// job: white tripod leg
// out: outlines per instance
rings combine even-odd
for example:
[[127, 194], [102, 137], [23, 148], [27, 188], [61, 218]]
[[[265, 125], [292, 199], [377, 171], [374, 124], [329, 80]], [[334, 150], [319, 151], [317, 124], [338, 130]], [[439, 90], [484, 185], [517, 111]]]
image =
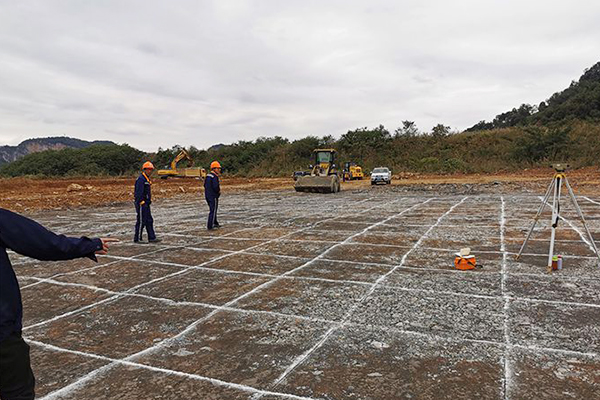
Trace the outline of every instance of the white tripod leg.
[[590, 241], [589, 245], [591, 249], [596, 255], [599, 260], [599, 267], [600, 265], [600, 254], [596, 245], [593, 237], [587, 225], [583, 214], [576, 199], [575, 195], [565, 175], [564, 180], [569, 193], [571, 199], [581, 220]]
[[553, 179], [548, 187], [544, 197], [541, 204], [535, 217], [532, 225], [524, 241], [518, 254], [515, 258], [517, 260], [520, 258], [527, 245], [530, 238], [544, 209], [548, 202], [549, 197], [554, 187], [555, 183], [555, 179]]
[[559, 217], [560, 209], [560, 199], [562, 183], [561, 176], [557, 175], [555, 178], [556, 184], [555, 182], [554, 192], [553, 205], [552, 209], [553, 211], [551, 225], [552, 230], [551, 233], [550, 245], [548, 261], [548, 268], [550, 272], [552, 269], [552, 261], [554, 250], [554, 245], [557, 225]]

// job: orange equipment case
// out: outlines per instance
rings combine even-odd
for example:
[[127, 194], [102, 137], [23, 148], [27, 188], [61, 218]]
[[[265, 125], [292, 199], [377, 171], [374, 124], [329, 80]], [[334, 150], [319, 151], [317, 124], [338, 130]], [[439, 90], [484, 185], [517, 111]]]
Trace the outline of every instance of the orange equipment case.
[[470, 270], [475, 269], [477, 265], [475, 256], [470, 255], [468, 256], [461, 256], [457, 254], [454, 261], [455, 268], [461, 270]]

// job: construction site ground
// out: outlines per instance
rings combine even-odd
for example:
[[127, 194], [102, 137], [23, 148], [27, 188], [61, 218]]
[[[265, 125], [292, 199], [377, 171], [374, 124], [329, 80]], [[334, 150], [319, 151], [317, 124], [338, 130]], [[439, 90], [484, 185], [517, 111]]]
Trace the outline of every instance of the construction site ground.
[[[549, 275], [546, 269], [551, 220], [547, 210], [521, 260], [514, 260], [552, 174], [529, 180], [487, 178], [482, 182], [420, 182], [372, 187], [365, 182], [346, 184], [341, 194], [294, 193], [289, 180], [251, 191], [252, 182], [226, 185], [219, 209], [220, 230], [205, 230], [207, 208], [193, 182], [173, 181], [157, 184], [153, 213], [161, 244], [132, 244], [135, 214], [130, 199], [115, 197], [109, 202], [90, 204], [84, 199], [93, 189], [83, 191], [81, 206], [64, 201], [54, 207], [37, 207], [17, 191], [2, 200], [1, 207], [19, 202], [25, 212], [52, 230], [72, 236], [111, 236], [122, 240], [96, 262], [85, 259], [56, 262], [40, 262], [10, 253], [21, 286], [24, 306], [24, 336], [29, 343], [39, 399], [372, 399], [591, 399], [600, 397], [600, 267], [572, 204], [564, 198], [555, 251], [564, 256], [564, 269]], [[600, 242], [600, 197], [593, 184], [598, 176], [595, 171], [587, 178], [570, 177], [596, 243]], [[469, 246], [483, 268], [470, 271], [453, 270], [454, 252]], [[63, 196], [64, 187], [48, 181], [45, 189]], [[21, 191], [33, 195], [35, 188], [24, 186]]]
[[[29, 212], [45, 209], [65, 209], [116, 204], [132, 201], [135, 177], [116, 178], [112, 177], [44, 179], [40, 178], [0, 178], [0, 207], [20, 212]], [[435, 190], [441, 186], [448, 192], [481, 191], [508, 192], [527, 192], [536, 193], [545, 189], [551, 177], [551, 169], [545, 168], [508, 173], [488, 174], [461, 174], [447, 175], [400, 173], [395, 176], [391, 186], [398, 186], [407, 191]], [[289, 190], [293, 184], [292, 178], [242, 178], [226, 176], [222, 181], [223, 190], [226, 194], [252, 191]], [[202, 184], [201, 180], [172, 178], [164, 180], [153, 177], [153, 199], [162, 199], [189, 194], [202, 197]], [[600, 171], [596, 166], [568, 172], [572, 184], [579, 194], [600, 194]], [[345, 182], [343, 187], [347, 190], [369, 189], [370, 181], [367, 176], [364, 180]], [[79, 190], [68, 191], [69, 186], [74, 184], [80, 186]]]

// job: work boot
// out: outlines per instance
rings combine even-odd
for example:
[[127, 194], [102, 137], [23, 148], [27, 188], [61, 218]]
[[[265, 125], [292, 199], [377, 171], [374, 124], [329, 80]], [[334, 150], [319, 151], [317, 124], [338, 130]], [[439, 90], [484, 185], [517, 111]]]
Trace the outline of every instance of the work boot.
[[158, 243], [162, 241], [162, 239], [158, 238], [153, 238], [155, 239], [151, 239], [150, 238], [149, 243]]

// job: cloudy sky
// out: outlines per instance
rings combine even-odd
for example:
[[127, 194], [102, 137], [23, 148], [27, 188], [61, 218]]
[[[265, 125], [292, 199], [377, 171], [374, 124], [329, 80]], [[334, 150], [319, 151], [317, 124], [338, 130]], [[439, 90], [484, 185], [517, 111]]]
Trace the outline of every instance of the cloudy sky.
[[277, 135], [292, 139], [310, 135], [340, 135], [353, 128], [383, 124], [392, 131], [404, 120], [413, 120], [423, 131], [440, 122], [460, 130], [525, 102], [536, 104], [562, 89], [600, 59], [600, 1], [496, 0], [367, 0], [219, 0], [212, 1], [160, 0], [60, 0], [0, 0], [0, 144], [14, 145], [27, 138], [66, 135], [89, 140], [106, 139], [148, 150], [180, 144], [200, 147]]

